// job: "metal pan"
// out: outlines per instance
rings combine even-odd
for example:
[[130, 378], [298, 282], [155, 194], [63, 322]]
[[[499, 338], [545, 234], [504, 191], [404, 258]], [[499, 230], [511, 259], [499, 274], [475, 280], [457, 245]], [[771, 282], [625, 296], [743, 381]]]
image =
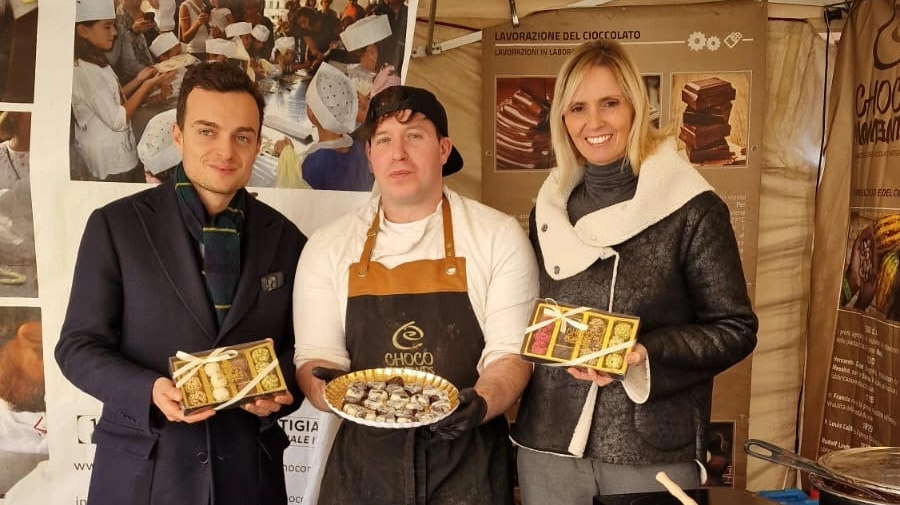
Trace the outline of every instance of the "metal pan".
[[831, 470], [812, 460], [767, 442], [755, 439], [748, 439], [744, 445], [744, 450], [748, 455], [784, 466], [809, 473], [846, 487], [861, 495], [881, 502], [896, 503], [896, 501], [887, 501], [900, 499], [900, 496], [881, 489], [873, 489], [873, 484], [868, 482], [862, 482]]

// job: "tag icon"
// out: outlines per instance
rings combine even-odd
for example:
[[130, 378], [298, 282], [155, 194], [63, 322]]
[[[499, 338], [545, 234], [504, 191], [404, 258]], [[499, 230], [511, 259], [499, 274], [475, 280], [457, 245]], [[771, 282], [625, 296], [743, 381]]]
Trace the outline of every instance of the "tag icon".
[[283, 272], [279, 271], [279, 272], [272, 273], [265, 275], [261, 278], [261, 287], [263, 291], [273, 291], [281, 287], [284, 283], [284, 277]]

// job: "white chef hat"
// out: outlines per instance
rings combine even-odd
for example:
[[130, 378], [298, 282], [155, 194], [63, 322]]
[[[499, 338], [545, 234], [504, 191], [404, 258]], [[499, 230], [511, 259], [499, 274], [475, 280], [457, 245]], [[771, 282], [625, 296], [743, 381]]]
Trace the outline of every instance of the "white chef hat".
[[225, 31], [226, 37], [230, 38], [242, 35], [250, 34], [252, 30], [252, 25], [248, 22], [238, 22], [227, 25]]
[[392, 32], [390, 26], [387, 15], [381, 15], [365, 17], [350, 25], [341, 32], [340, 36], [345, 48], [349, 51], [353, 51], [378, 42], [390, 36]]
[[246, 61], [250, 61], [250, 56], [245, 47], [243, 43], [239, 37], [234, 37], [231, 41], [233, 45], [231, 52], [228, 56], [230, 58]]
[[288, 36], [284, 36], [276, 39], [274, 46], [274, 51], [284, 54], [289, 50], [296, 50], [296, 45], [295, 38]]
[[270, 35], [270, 31], [264, 24], [258, 24], [252, 28], [251, 34], [254, 38], [261, 42], [266, 42]]
[[116, 19], [115, 7], [113, 0], [76, 0], [76, 23], [80, 22], [100, 20], [111, 19]]
[[316, 72], [308, 87], [306, 95], [307, 104], [311, 111], [322, 127], [329, 131], [337, 133], [349, 133], [355, 129], [358, 109], [358, 99], [356, 89], [351, 80], [339, 70], [330, 64], [323, 62]]
[[164, 32], [157, 36], [150, 45], [149, 48], [152, 54], [157, 58], [180, 43], [178, 39], [173, 32]]
[[223, 55], [230, 58], [234, 51], [234, 45], [231, 40], [219, 38], [211, 38], [206, 40], [206, 52], [210, 54]]
[[173, 141], [172, 134], [173, 126], [176, 122], [176, 109], [171, 109], [157, 114], [148, 121], [137, 147], [137, 153], [146, 170], [155, 175], [176, 165], [181, 161], [181, 156]]

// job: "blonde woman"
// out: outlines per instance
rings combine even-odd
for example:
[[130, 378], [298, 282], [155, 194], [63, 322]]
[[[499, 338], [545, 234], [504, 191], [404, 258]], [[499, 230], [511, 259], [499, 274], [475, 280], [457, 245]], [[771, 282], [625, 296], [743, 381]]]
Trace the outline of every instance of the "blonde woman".
[[649, 106], [640, 72], [619, 43], [600, 41], [581, 45], [564, 63], [558, 74], [551, 111], [551, 135], [558, 166], [553, 169], [540, 190], [530, 220], [530, 236], [540, 268], [540, 296], [575, 306], [587, 306], [641, 317], [637, 343], [625, 359], [630, 365], [623, 381], [578, 365], [569, 368], [538, 366], [523, 395], [511, 436], [518, 445], [518, 468], [523, 504], [564, 503], [591, 503], [593, 496], [662, 490], [653, 477], [663, 470], [684, 488], [697, 487], [701, 481], [697, 458], [704, 457], [714, 376], [749, 355], [756, 343], [757, 320], [751, 307], [727, 207], [695, 169], [676, 153], [674, 141], [650, 126]]

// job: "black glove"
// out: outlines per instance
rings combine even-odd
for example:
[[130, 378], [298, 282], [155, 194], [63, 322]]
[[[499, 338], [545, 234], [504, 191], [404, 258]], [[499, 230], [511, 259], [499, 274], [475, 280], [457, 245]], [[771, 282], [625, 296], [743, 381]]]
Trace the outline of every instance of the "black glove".
[[326, 384], [331, 381], [338, 377], [346, 374], [347, 372], [337, 369], [325, 367], [321, 367], [317, 366], [311, 370], [311, 374], [318, 379], [323, 380]]
[[485, 399], [479, 395], [474, 388], [467, 388], [460, 391], [459, 396], [459, 406], [455, 411], [445, 418], [431, 426], [430, 429], [436, 434], [448, 440], [456, 439], [466, 431], [473, 429], [479, 426], [483, 420], [487, 412], [487, 404]]

